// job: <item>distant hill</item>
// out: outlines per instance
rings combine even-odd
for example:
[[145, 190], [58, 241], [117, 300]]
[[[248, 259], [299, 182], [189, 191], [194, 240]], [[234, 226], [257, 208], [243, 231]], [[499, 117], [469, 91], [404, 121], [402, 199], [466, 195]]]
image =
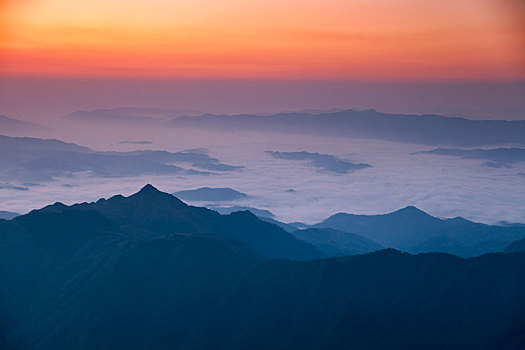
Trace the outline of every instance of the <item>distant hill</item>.
[[525, 252], [525, 239], [521, 239], [511, 243], [504, 249], [505, 253], [521, 252]]
[[343, 256], [366, 253], [379, 250], [383, 247], [380, 244], [364, 237], [356, 234], [341, 231], [328, 228], [311, 228], [309, 229], [301, 229], [291, 232], [294, 236], [315, 246], [328, 256]]
[[2, 219], [9, 220], [13, 218], [21, 215], [21, 214], [14, 212], [4, 211], [0, 211], [0, 219]]
[[47, 128], [38, 124], [20, 120], [16, 119], [10, 118], [4, 115], [0, 115], [0, 132], [6, 133], [19, 132], [33, 131], [38, 130], [43, 130]]
[[523, 223], [515, 223], [504, 221], [499, 221], [495, 223], [495, 225], [508, 227], [517, 226], [525, 227], [525, 224]]
[[0, 223], [0, 348], [53, 350], [72, 349], [342, 349], [522, 349], [525, 344], [525, 253], [491, 254], [469, 259], [438, 253], [412, 255], [389, 249], [367, 254], [338, 258], [297, 261], [282, 258], [311, 259], [318, 256], [318, 251], [272, 224], [262, 222], [249, 212], [239, 212], [224, 216], [207, 209], [188, 206], [173, 196], [148, 185], [130, 197], [116, 196], [95, 202], [68, 206], [58, 203]]
[[151, 108], [117, 107], [119, 108], [105, 109], [100, 109], [85, 111], [77, 111], [69, 114], [64, 117], [67, 120], [79, 122], [121, 124], [133, 124], [147, 126], [162, 126], [166, 124], [169, 119], [185, 116], [189, 116], [202, 115], [204, 112], [184, 109], [178, 110]]
[[191, 201], [205, 201], [212, 202], [229, 201], [241, 199], [248, 197], [247, 194], [234, 190], [230, 188], [218, 188], [202, 187], [192, 190], [186, 190], [174, 192], [173, 195], [181, 199]]
[[430, 145], [471, 146], [508, 144], [525, 144], [525, 121], [476, 120], [436, 115], [387, 114], [372, 110], [344, 110], [335, 112], [319, 113], [285, 113], [269, 115], [242, 114], [238, 115], [215, 115], [211, 114], [195, 117], [182, 117], [172, 120], [171, 125], [179, 127], [188, 127], [229, 131], [234, 130], [247, 130], [343, 137], [377, 139], [417, 144]]
[[213, 209], [221, 214], [225, 215], [240, 211], [248, 211], [255, 215], [264, 221], [264, 219], [270, 219], [276, 216], [272, 212], [268, 210], [255, 208], [252, 207], [240, 206], [222, 207], [220, 206], [211, 205], [206, 207], [210, 208], [208, 209]]
[[331, 228], [360, 235], [377, 242], [384, 246], [416, 253], [423, 252], [443, 252], [466, 257], [474, 256], [492, 252], [502, 252], [510, 242], [525, 237], [525, 227], [513, 226], [509, 227], [488, 225], [472, 222], [460, 217], [451, 219], [440, 219], [432, 216], [414, 207], [407, 207], [392, 213], [381, 215], [357, 215], [341, 213], [334, 215], [320, 223], [312, 226], [318, 228]]

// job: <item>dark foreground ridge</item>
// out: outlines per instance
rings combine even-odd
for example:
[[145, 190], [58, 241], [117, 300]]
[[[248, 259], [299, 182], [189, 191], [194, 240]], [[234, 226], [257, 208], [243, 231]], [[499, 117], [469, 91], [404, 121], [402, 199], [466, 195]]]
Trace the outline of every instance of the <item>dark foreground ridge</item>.
[[389, 249], [363, 255], [305, 261], [289, 260], [317, 258], [320, 253], [310, 245], [290, 236], [274, 225], [262, 222], [250, 213], [245, 212], [222, 215], [210, 210], [188, 206], [179, 200], [148, 185], [131, 197], [115, 196], [106, 200], [69, 206], [58, 203], [8, 221], [0, 220], [0, 349], [393, 349], [522, 349], [525, 345], [525, 253], [491, 254], [469, 259], [438, 253], [412, 255]]

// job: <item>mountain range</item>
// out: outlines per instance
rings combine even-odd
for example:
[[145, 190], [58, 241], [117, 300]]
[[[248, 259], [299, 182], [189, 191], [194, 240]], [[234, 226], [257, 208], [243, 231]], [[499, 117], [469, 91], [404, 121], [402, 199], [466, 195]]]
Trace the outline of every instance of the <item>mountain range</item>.
[[[223, 215], [208, 209], [188, 206], [173, 196], [148, 185], [127, 198], [120, 195], [90, 203], [68, 206], [57, 203], [10, 220], [0, 220], [0, 348], [5, 349], [311, 349], [521, 349], [525, 344], [525, 253], [496, 253], [468, 259], [442, 253], [410, 254], [391, 249], [360, 255], [323, 259], [319, 250], [272, 224], [263, 222], [247, 211]], [[310, 231], [311, 238], [322, 231]]]
[[193, 110], [183, 109], [179, 110], [173, 109], [147, 108], [127, 107], [118, 107], [109, 109], [100, 109], [84, 111], [77, 111], [66, 115], [64, 119], [69, 121], [121, 125], [154, 126], [162, 126], [166, 124], [167, 120], [183, 116], [202, 115], [203, 112]]
[[427, 114], [423, 115], [393, 114], [384, 113], [373, 110], [342, 110], [342, 111], [319, 113], [284, 113], [269, 115], [244, 114], [236, 115], [220, 115], [210, 114], [193, 117], [178, 117], [171, 122], [171, 126], [219, 130], [227, 131], [236, 130], [246, 130], [315, 135], [375, 139], [426, 145], [471, 146], [509, 144], [525, 145], [525, 121], [521, 120], [512, 121], [494, 120], [472, 120], [461, 118]]
[[428, 252], [443, 252], [465, 257], [475, 256], [492, 252], [499, 252], [504, 250], [506, 246], [512, 242], [525, 237], [525, 226], [500, 226], [475, 223], [460, 217], [448, 219], [442, 219], [434, 217], [413, 206], [410, 206], [388, 214], [378, 215], [357, 215], [342, 213], [338, 213], [323, 221], [312, 226], [316, 228], [329, 228], [357, 234], [374, 241], [384, 246], [415, 253]]

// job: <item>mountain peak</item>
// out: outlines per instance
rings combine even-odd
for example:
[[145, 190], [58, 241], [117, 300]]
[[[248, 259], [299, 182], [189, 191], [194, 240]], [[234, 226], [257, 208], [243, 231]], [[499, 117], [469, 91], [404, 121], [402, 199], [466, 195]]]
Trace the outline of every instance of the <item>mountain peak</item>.
[[147, 184], [143, 187], [142, 187], [138, 193], [159, 193], [162, 192], [157, 189], [157, 188], [150, 184]]
[[391, 214], [398, 213], [402, 213], [419, 214], [423, 214], [428, 215], [427, 213], [418, 208], [414, 206], [407, 206], [394, 212]]
[[126, 198], [137, 200], [141, 202], [147, 201], [151, 205], [166, 205], [169, 203], [174, 204], [172, 203], [177, 203], [177, 207], [178, 206], [184, 203], [179, 200], [179, 199], [172, 195], [168, 193], [163, 192], [159, 190], [151, 184], [147, 184], [143, 187], [136, 193]]

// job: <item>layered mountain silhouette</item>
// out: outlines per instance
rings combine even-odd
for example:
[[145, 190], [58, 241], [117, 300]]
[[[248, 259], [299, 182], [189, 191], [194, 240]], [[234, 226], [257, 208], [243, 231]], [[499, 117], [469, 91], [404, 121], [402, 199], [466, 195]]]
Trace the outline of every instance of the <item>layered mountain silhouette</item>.
[[268, 258], [284, 258], [305, 260], [324, 256], [315, 247], [298, 239], [275, 225], [262, 221], [250, 212], [246, 211], [223, 215], [206, 208], [189, 206], [172, 195], [158, 190], [151, 185], [146, 185], [137, 193], [128, 197], [118, 195], [107, 199], [101, 199], [93, 203], [85, 203], [68, 206], [59, 203], [43, 208], [38, 212], [68, 215], [72, 212], [95, 212], [101, 215], [116, 227], [129, 227], [131, 232], [138, 237], [152, 237], [159, 235], [176, 233], [191, 234], [211, 234], [220, 236], [227, 239], [234, 239], [245, 244], [259, 254]]
[[328, 256], [342, 256], [366, 253], [379, 250], [383, 247], [378, 243], [359, 235], [347, 232], [336, 230], [329, 228], [310, 228], [308, 229], [299, 229], [292, 232], [293, 235], [298, 238], [312, 244], [318, 248]]
[[504, 251], [507, 253], [520, 252], [525, 252], [525, 239], [523, 239], [513, 242], [506, 247]]
[[390, 247], [414, 253], [427, 252], [444, 252], [465, 257], [469, 257], [487, 253], [503, 251], [508, 244], [525, 236], [525, 227], [517, 226], [495, 226], [472, 222], [460, 217], [449, 219], [439, 219], [424, 212], [413, 206], [409, 206], [392, 213], [381, 215], [357, 215], [342, 213], [336, 214], [320, 223], [312, 226], [318, 228], [330, 228], [361, 235], [386, 247]]
[[208, 209], [189, 206], [173, 196], [148, 185], [130, 197], [119, 196], [71, 206], [57, 203], [10, 220], [0, 220], [0, 348], [5, 349], [350, 349], [420, 348], [433, 349], [521, 349], [525, 343], [525, 253], [494, 254], [468, 259], [437, 253], [413, 255], [390, 249], [364, 255], [319, 260], [321, 253], [311, 245], [292, 236], [275, 225], [263, 222], [247, 211], [223, 215]]
[[170, 125], [181, 127], [188, 127], [229, 131], [234, 130], [247, 130], [345, 137], [367, 138], [428, 145], [474, 146], [482, 145], [517, 144], [525, 145], [525, 121], [479, 120], [471, 120], [462, 118], [431, 115], [386, 114], [373, 110], [344, 110], [335, 112], [305, 113], [284, 113], [269, 115], [242, 114], [238, 115], [215, 115], [211, 114], [194, 117], [180, 117], [173, 120]]

